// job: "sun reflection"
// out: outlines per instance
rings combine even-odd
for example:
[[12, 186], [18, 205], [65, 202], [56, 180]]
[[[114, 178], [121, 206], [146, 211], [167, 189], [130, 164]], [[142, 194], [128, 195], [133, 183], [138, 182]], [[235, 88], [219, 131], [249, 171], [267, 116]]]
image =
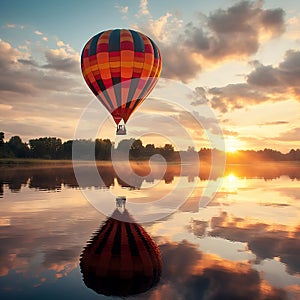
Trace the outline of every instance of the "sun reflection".
[[235, 173], [230, 173], [230, 174], [224, 177], [222, 187], [228, 192], [236, 192], [238, 189], [240, 185], [239, 183], [239, 179], [233, 174]]

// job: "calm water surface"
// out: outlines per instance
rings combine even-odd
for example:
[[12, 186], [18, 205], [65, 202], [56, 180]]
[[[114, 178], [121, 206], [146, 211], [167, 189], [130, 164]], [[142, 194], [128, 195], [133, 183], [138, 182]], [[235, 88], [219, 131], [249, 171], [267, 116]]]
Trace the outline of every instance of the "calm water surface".
[[[137, 299], [265, 299], [300, 299], [300, 164], [278, 163], [259, 165], [233, 165], [227, 167], [220, 190], [206, 208], [199, 208], [199, 199], [201, 192], [208, 182], [208, 172], [195, 173], [191, 167], [180, 173], [177, 166], [169, 167], [161, 180], [154, 172], [138, 181], [130, 182], [130, 171], [127, 182], [119, 178], [109, 165], [101, 167], [100, 172], [104, 183], [100, 186], [89, 176], [88, 167], [83, 167], [86, 177], [85, 186], [78, 187], [72, 168], [66, 166], [7, 168], [0, 168], [0, 299], [110, 299], [116, 295], [131, 296]], [[125, 194], [129, 202], [149, 201], [173, 190], [179, 180], [178, 196], [183, 189], [193, 189], [191, 196], [176, 212], [161, 220], [144, 224], [130, 223], [130, 226], [100, 214], [83, 195], [84, 190], [93, 190], [99, 194], [99, 202], [112, 194]], [[111, 214], [118, 213], [115, 202], [111, 202]], [[127, 209], [127, 214], [134, 220], [134, 214]], [[143, 173], [145, 168], [141, 167], [139, 172]]]

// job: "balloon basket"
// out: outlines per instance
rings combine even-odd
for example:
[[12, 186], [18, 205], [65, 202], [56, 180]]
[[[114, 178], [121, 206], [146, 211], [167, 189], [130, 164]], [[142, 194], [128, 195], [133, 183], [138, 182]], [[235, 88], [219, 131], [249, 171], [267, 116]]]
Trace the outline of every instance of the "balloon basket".
[[121, 212], [125, 210], [126, 201], [126, 197], [124, 196], [118, 196], [116, 199], [116, 208], [120, 210], [118, 211], [122, 211]]
[[119, 125], [117, 126], [116, 135], [126, 135], [126, 129], [125, 125]]

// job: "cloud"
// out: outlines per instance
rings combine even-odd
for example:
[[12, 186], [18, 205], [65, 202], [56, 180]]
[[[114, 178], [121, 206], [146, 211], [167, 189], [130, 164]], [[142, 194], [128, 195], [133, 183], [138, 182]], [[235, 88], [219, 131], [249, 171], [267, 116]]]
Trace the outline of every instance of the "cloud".
[[46, 64], [42, 66], [36, 61], [29, 57], [29, 54], [25, 54], [14, 48], [8, 43], [0, 40], [0, 66], [2, 70], [0, 77], [0, 91], [8, 91], [16, 93], [22, 93], [22, 98], [25, 94], [36, 95], [44, 90], [55, 91], [66, 91], [68, 88], [75, 87], [76, 81], [72, 78], [66, 77], [56, 73], [47, 72], [43, 71], [43, 68], [74, 73], [79, 74], [79, 54], [68, 52], [63, 48], [57, 49], [46, 49], [45, 52]]
[[192, 106], [198, 106], [204, 104], [205, 104], [209, 101], [208, 100], [206, 96], [206, 90], [202, 87], [196, 87], [193, 91], [190, 96], [193, 101], [191, 103]]
[[282, 289], [274, 287], [262, 279], [257, 271], [253, 269], [248, 263], [230, 261], [219, 257], [215, 255], [202, 253], [196, 246], [185, 241], [178, 243], [166, 243], [160, 246], [163, 266], [161, 281], [155, 289], [142, 296], [137, 296], [138, 299], [203, 299], [207, 300], [226, 299], [254, 299], [261, 300], [274, 299], [283, 300], [288, 299], [286, 292]]
[[298, 127], [296, 128], [290, 129], [290, 130], [280, 134], [276, 139], [280, 141], [299, 141], [300, 137], [300, 127]]
[[137, 17], [146, 16], [150, 15], [150, 13], [148, 7], [148, 1], [146, 0], [140, 0], [139, 9]]
[[122, 14], [122, 19], [128, 19], [128, 15], [129, 7], [127, 6], [121, 6], [118, 4], [117, 3], [114, 7]]
[[15, 28], [18, 26], [16, 24], [11, 23], [4, 25], [8, 28]]
[[[183, 26], [183, 21], [176, 17], [169, 12], [157, 19], [153, 19], [147, 10], [148, 21], [136, 27], [150, 35], [158, 44], [162, 51], [163, 63], [163, 71], [162, 76], [186, 82], [196, 77], [202, 70], [204, 66], [220, 63], [229, 59], [245, 59], [257, 52], [262, 41], [279, 36], [285, 31], [284, 11], [281, 9], [266, 9], [262, 8], [263, 2], [241, 1], [226, 9], [219, 9], [212, 12], [207, 16], [201, 13], [198, 14], [198, 18], [196, 22], [191, 22]], [[143, 5], [148, 1], [142, 1]]]
[[262, 87], [266, 86], [270, 87], [277, 86], [279, 83], [279, 77], [278, 70], [272, 66], [270, 66], [258, 65], [253, 72], [248, 75], [247, 80], [248, 83], [254, 85], [262, 86]]
[[247, 57], [257, 52], [260, 41], [260, 37], [263, 33], [268, 32], [269, 36], [272, 37], [282, 34], [285, 28], [284, 19], [284, 11], [281, 9], [262, 9], [262, 2], [241, 1], [232, 6], [227, 9], [219, 9], [211, 13], [206, 19], [206, 25], [209, 33], [204, 33], [201, 27], [197, 27], [191, 23], [186, 27], [187, 42], [194, 50], [202, 54], [205, 58], [214, 60], [219, 59], [224, 59], [227, 57], [238, 57], [243, 56]]
[[64, 48], [61, 48], [57, 49], [49, 49], [45, 51], [45, 55], [47, 62], [47, 64], [43, 65], [43, 68], [47, 68], [52, 69], [59, 71], [63, 71], [73, 73], [79, 73], [79, 56], [76, 54], [68, 53]]
[[144, 21], [139, 23], [139, 25], [134, 25], [134, 28], [141, 31], [145, 33], [153, 39], [160, 46], [171, 46], [170, 41], [177, 41], [179, 37], [179, 32], [183, 25], [183, 21], [174, 14], [170, 13], [171, 12], [166, 12], [165, 14], [156, 19], [149, 15]]
[[227, 136], [234, 136], [235, 137], [239, 135], [239, 133], [238, 132], [225, 129], [223, 129], [223, 134]]
[[195, 58], [186, 48], [181, 45], [177, 45], [177, 48], [173, 45], [169, 45], [165, 46], [163, 44], [160, 48], [162, 53], [163, 61], [162, 73], [161, 76], [165, 78], [169, 78], [182, 81], [183, 83], [187, 83], [189, 80], [194, 79], [197, 75], [202, 69], [201, 64], [195, 60]]
[[0, 38], [0, 67], [2, 70], [2, 72], [11, 66], [16, 64], [18, 61], [18, 59], [24, 58], [24, 54], [21, 53], [18, 49], [14, 48], [8, 43], [4, 41]]
[[18, 62], [24, 65], [32, 66], [37, 67], [39, 67], [38, 63], [34, 60], [32, 59], [18, 59]]
[[247, 221], [233, 216], [229, 216], [226, 212], [222, 212], [219, 217], [213, 217], [211, 220], [211, 226], [212, 230], [209, 235], [216, 237], [220, 237], [232, 241], [237, 241], [247, 243], [249, 249], [257, 256], [257, 260], [259, 261], [267, 258], [272, 259], [275, 257], [279, 257], [281, 262], [285, 264], [287, 269], [287, 272], [291, 274], [300, 274], [300, 261], [298, 253], [300, 247], [300, 243], [298, 237], [299, 235], [300, 225], [292, 230], [284, 226], [280, 226], [265, 224], [267, 223], [250, 223]]
[[276, 67], [270, 66], [266, 66], [256, 63], [255, 70], [250, 73], [247, 77], [248, 84], [255, 86], [260, 86], [281, 87], [286, 89], [290, 88], [299, 93], [297, 89], [299, 85], [300, 75], [300, 51], [292, 50], [288, 50], [285, 55], [284, 60]]
[[[20, 51], [1, 39], [0, 42], [0, 65], [1, 69], [0, 78], [0, 87], [1, 111], [6, 107], [11, 107], [8, 114], [2, 114], [2, 130], [9, 135], [22, 135], [22, 137], [27, 139], [40, 134], [47, 135], [52, 132], [53, 136], [60, 132], [60, 137], [65, 138], [72, 138], [75, 126], [75, 122], [79, 117], [82, 110], [93, 97], [85, 86], [80, 74], [79, 67], [79, 56], [76, 52], [72, 52], [67, 46], [57, 49], [44, 49], [45, 61], [36, 61], [31, 57], [29, 52], [25, 53]], [[66, 128], [59, 129], [63, 123]]]
[[[260, 42], [261, 35], [268, 33], [269, 37], [277, 36], [283, 33], [285, 28], [284, 21], [284, 11], [281, 9], [262, 9], [262, 2], [242, 1], [225, 10], [223, 9], [219, 9], [209, 15], [207, 19], [207, 25], [211, 33], [208, 39], [208, 49], [199, 49], [196, 47], [198, 42], [194, 43], [194, 48], [202, 53], [206, 58], [215, 60], [220, 59], [222, 60], [228, 57], [238, 57], [243, 56], [247, 57], [257, 52]], [[193, 39], [189, 42], [193, 45]]]
[[208, 226], [208, 222], [206, 221], [196, 220], [192, 220], [190, 225], [188, 226], [187, 227], [188, 231], [193, 233], [198, 237], [203, 237], [206, 232], [206, 230]]
[[37, 35], [43, 35], [43, 33], [37, 30], [33, 32]]
[[64, 42], [60, 40], [57, 41], [57, 46], [60, 47], [61, 47], [65, 46]]
[[238, 84], [230, 84], [224, 87], [218, 88], [213, 88], [209, 89], [210, 98], [210, 102], [213, 108], [217, 109], [224, 113], [235, 109], [242, 108], [247, 105], [256, 104], [266, 101], [265, 94], [264, 92], [258, 89], [251, 89], [248, 84], [244, 83]]
[[282, 125], [289, 124], [289, 122], [287, 121], [280, 120], [276, 121], [266, 122], [259, 124], [260, 126], [275, 125]]
[[121, 6], [117, 4], [114, 6], [114, 7], [118, 9], [119, 12], [123, 14], [127, 14], [129, 9], [129, 7], [127, 6]]
[[247, 83], [231, 84], [223, 87], [213, 88], [209, 89], [210, 100], [212, 107], [218, 109], [222, 112], [232, 111], [236, 109], [269, 101], [275, 102], [287, 100], [293, 98], [300, 101], [300, 91], [299, 87], [300, 75], [300, 51], [292, 50], [288, 50], [282, 62], [277, 66], [265, 66], [256, 61], [251, 63], [254, 68], [255, 69], [246, 76]]

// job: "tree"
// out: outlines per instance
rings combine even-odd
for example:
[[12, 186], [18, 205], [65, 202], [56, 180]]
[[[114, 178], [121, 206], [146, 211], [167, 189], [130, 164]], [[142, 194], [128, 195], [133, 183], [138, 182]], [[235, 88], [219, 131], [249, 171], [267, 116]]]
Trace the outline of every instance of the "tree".
[[144, 149], [144, 154], [146, 157], [150, 157], [157, 153], [156, 149], [154, 145], [155, 144], [147, 144]]
[[65, 159], [72, 159], [72, 151], [73, 141], [71, 140], [69, 140], [67, 141], [62, 144], [61, 157]]
[[[78, 140], [73, 140], [72, 145], [72, 154], [72, 158], [76, 160], [78, 159], [87, 160], [94, 160], [95, 158], [95, 141], [93, 141], [90, 139], [88, 140], [82, 139]], [[75, 152], [73, 152], [74, 151], [75, 149]]]
[[168, 161], [172, 160], [174, 156], [174, 149], [173, 145], [169, 144], [165, 144], [163, 148], [160, 148], [160, 154]]
[[135, 158], [138, 158], [143, 156], [144, 154], [144, 147], [141, 140], [139, 138], [138, 140], [134, 140], [134, 141], [131, 146], [130, 151], [130, 155]]
[[95, 156], [97, 160], [110, 160], [111, 158], [112, 143], [111, 142], [109, 139], [103, 139], [105, 140], [100, 139], [96, 139], [95, 144]]
[[4, 132], [0, 132], [0, 146], [3, 146], [4, 144]]
[[37, 158], [52, 159], [60, 158], [61, 157], [62, 149], [62, 143], [61, 139], [53, 137], [46, 137], [42, 138], [29, 140], [30, 150], [32, 155]]
[[28, 145], [27, 144], [22, 142], [21, 138], [18, 136], [15, 136], [11, 137], [8, 143], [8, 147], [15, 157], [19, 158], [23, 158], [28, 157], [29, 151]]
[[7, 144], [7, 143], [4, 142], [4, 136], [5, 136], [4, 132], [0, 132], [0, 158], [6, 158], [13, 157], [13, 153], [10, 150]]
[[135, 140], [133, 139], [125, 139], [121, 140], [118, 144], [117, 149], [118, 152], [128, 153], [131, 148], [132, 145]]

